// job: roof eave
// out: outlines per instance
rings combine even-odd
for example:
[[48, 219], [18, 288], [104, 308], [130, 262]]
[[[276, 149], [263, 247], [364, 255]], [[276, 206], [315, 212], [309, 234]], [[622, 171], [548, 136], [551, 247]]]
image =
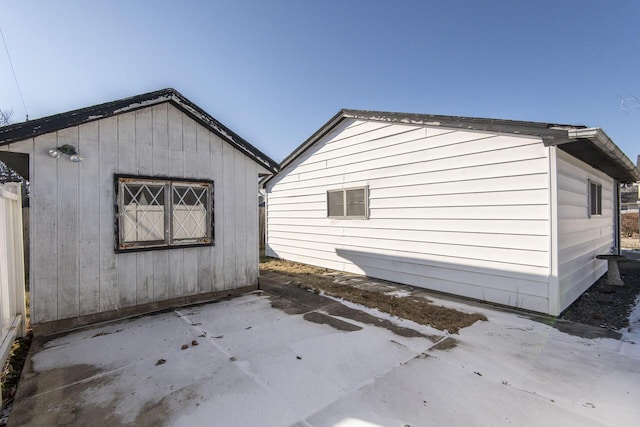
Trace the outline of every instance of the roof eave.
[[300, 155], [315, 143], [319, 139], [332, 130], [342, 119], [346, 117], [343, 110], [342, 110], [332, 117], [329, 121], [298, 147], [280, 163], [280, 168], [281, 170], [287, 166], [296, 158]]
[[569, 139], [574, 141], [587, 140], [603, 153], [607, 158], [615, 163], [618, 167], [616, 172], [614, 178], [620, 182], [627, 183], [640, 181], [640, 171], [601, 128], [585, 128], [583, 129], [571, 129], [567, 131]]

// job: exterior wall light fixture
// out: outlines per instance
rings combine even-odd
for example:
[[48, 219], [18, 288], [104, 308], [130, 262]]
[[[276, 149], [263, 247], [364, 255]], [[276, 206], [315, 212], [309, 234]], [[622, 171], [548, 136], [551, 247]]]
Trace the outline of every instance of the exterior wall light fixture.
[[50, 156], [56, 158], [56, 159], [61, 157], [61, 154], [65, 154], [69, 156], [72, 162], [81, 162], [83, 159], [78, 153], [74, 146], [67, 144], [54, 148], [50, 149], [48, 152]]

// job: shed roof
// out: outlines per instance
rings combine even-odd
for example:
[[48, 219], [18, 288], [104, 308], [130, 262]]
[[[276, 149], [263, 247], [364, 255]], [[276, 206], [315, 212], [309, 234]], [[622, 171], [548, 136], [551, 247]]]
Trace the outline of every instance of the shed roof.
[[354, 119], [405, 124], [411, 124], [468, 130], [535, 136], [540, 137], [546, 146], [555, 146], [621, 182], [632, 182], [640, 180], [640, 171], [632, 162], [600, 128], [589, 128], [585, 126], [484, 118], [422, 114], [343, 109], [339, 112], [281, 162], [280, 169], [284, 168], [345, 119]]
[[166, 102], [170, 103], [207, 128], [265, 168], [274, 173], [278, 171], [278, 164], [244, 139], [218, 121], [202, 109], [190, 101], [172, 87], [156, 91], [62, 113], [28, 121], [0, 127], [0, 146], [10, 144], [14, 142], [48, 133], [115, 115], [140, 109]]

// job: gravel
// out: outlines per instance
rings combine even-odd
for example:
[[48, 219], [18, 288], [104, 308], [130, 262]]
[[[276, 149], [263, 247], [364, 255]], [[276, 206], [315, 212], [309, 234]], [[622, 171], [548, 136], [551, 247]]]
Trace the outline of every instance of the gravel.
[[619, 330], [629, 326], [628, 317], [638, 301], [640, 294], [640, 251], [628, 251], [624, 253], [627, 258], [618, 262], [619, 269], [625, 286], [610, 286], [605, 284], [604, 277], [599, 280], [566, 310], [561, 314], [560, 318], [571, 321], [614, 330]]

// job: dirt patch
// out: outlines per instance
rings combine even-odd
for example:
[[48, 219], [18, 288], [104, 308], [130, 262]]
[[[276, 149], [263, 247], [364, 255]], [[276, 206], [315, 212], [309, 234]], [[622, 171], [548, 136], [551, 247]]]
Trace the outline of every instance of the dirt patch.
[[354, 320], [358, 322], [384, 328], [399, 336], [410, 338], [416, 338], [418, 337], [431, 339], [433, 341], [441, 338], [436, 335], [427, 336], [413, 329], [400, 326], [386, 319], [382, 319], [365, 312], [348, 307], [342, 304], [337, 304], [329, 307], [327, 311], [330, 315], [342, 317]]
[[10, 354], [0, 375], [0, 380], [2, 396], [2, 407], [0, 411], [0, 427], [5, 426], [12, 407], [23, 368], [32, 340], [32, 336], [30, 332], [26, 337], [20, 338], [15, 341], [12, 347]]
[[[0, 393], [2, 393], [2, 403], [0, 406], [0, 427], [6, 426], [9, 415], [11, 412], [21, 375], [33, 338], [29, 320], [30, 314], [30, 295], [27, 291], [25, 295], [27, 326], [27, 336], [16, 339], [13, 344], [8, 357], [0, 373]], [[27, 290], [28, 288], [28, 279], [27, 281]]]
[[308, 321], [313, 323], [320, 324], [325, 324], [330, 326], [338, 330], [351, 332], [354, 331], [362, 330], [362, 327], [340, 320], [328, 315], [322, 313], [316, 312], [311, 312], [304, 315], [303, 318]]
[[466, 313], [458, 310], [436, 305], [422, 298], [413, 298], [409, 296], [390, 295], [372, 290], [347, 285], [336, 281], [335, 275], [340, 273], [331, 270], [272, 258], [262, 258], [260, 266], [262, 270], [275, 272], [291, 277], [290, 284], [317, 293], [321, 293], [373, 308], [391, 315], [443, 330], [447, 330], [451, 333], [458, 333], [460, 329], [471, 325], [479, 320], [487, 320], [484, 315], [477, 313]]
[[629, 316], [634, 307], [640, 294], [640, 252], [624, 254], [627, 258], [618, 262], [619, 270], [625, 286], [610, 286], [605, 283], [604, 277], [600, 279], [569, 307], [561, 314], [560, 318], [565, 320], [613, 330], [619, 330], [629, 326]]

